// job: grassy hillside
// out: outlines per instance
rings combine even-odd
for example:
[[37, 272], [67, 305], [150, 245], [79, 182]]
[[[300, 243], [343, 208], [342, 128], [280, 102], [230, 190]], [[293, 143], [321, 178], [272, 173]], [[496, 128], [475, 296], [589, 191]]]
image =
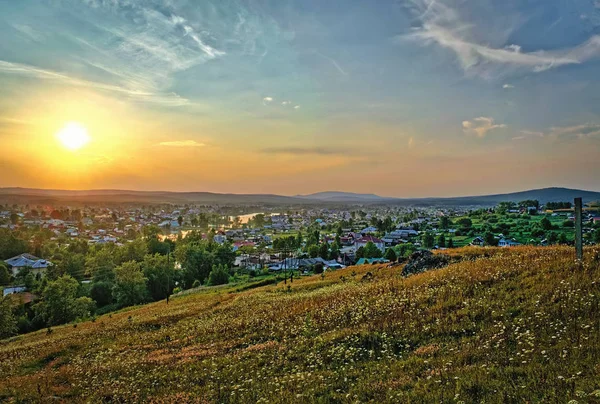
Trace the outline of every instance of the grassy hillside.
[[506, 403], [513, 402], [600, 402], [600, 250], [587, 250], [585, 263], [579, 267], [570, 248], [522, 248], [508, 249], [460, 249], [451, 251], [457, 262], [448, 267], [403, 279], [400, 275], [401, 267], [363, 266], [294, 281], [286, 285], [280, 284], [242, 291], [222, 289], [174, 298], [168, 306], [161, 302], [99, 318], [95, 321], [55, 328], [52, 333], [39, 332], [0, 343], [0, 400], [122, 402], [180, 403], [185, 402], [466, 402]]

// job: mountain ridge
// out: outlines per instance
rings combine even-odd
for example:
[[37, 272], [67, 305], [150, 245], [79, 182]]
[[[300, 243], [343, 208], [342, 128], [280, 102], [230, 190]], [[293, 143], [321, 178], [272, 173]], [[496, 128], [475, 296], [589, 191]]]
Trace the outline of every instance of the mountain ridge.
[[481, 206], [494, 205], [500, 202], [534, 199], [538, 200], [542, 203], [562, 201], [571, 201], [576, 197], [582, 197], [585, 202], [600, 201], [600, 192], [559, 187], [551, 187], [507, 193], [484, 195], [447, 197], [431, 197], [411, 198], [389, 197], [372, 194], [335, 191], [324, 191], [311, 194], [290, 196], [273, 194], [247, 194], [219, 193], [200, 191], [188, 191], [184, 192], [170, 191], [152, 191], [105, 189], [77, 190], [43, 189], [35, 188], [6, 187], [0, 189], [0, 201], [16, 203], [27, 201], [34, 203], [47, 203], [55, 201], [69, 201], [85, 203], [97, 202], [132, 203], [196, 203], [219, 204], [305, 204], [332, 203], [367, 204], [390, 204], [424, 206], [451, 206], [468, 205]]

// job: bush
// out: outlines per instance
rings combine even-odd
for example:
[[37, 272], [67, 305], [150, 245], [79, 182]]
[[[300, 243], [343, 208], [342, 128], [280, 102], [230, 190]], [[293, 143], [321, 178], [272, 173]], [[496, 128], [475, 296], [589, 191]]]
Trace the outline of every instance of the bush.
[[201, 282], [200, 281], [196, 279], [193, 283], [192, 286], [192, 288], [196, 288], [200, 286], [201, 286]]

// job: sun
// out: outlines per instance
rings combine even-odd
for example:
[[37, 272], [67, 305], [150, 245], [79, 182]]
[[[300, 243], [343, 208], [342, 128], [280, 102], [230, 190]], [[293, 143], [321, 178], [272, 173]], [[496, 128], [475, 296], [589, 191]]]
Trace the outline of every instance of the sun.
[[73, 151], [78, 150], [85, 146], [90, 140], [87, 129], [84, 126], [77, 122], [69, 122], [59, 131], [57, 132], [56, 136], [60, 143], [66, 148]]

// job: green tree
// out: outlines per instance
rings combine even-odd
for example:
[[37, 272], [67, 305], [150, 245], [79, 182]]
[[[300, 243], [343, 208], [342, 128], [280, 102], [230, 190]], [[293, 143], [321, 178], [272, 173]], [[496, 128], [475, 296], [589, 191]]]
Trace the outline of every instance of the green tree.
[[372, 242], [370, 241], [365, 245], [364, 250], [364, 258], [378, 258], [382, 257], [382, 251]]
[[310, 258], [315, 258], [319, 256], [319, 247], [315, 244], [308, 246], [308, 254]]
[[454, 243], [452, 238], [451, 237], [448, 241], [447, 246], [447, 248], [454, 248]]
[[468, 229], [472, 227], [472, 220], [469, 218], [462, 218], [457, 221], [458, 226], [459, 224], [463, 229]]
[[48, 326], [57, 325], [69, 322], [79, 318], [89, 317], [94, 308], [93, 301], [88, 297], [77, 297], [77, 292], [80, 284], [72, 276], [64, 275], [54, 281], [48, 282], [42, 293], [42, 301], [36, 305], [34, 309], [36, 313]]
[[0, 285], [6, 285], [10, 283], [11, 278], [11, 274], [7, 266], [4, 262], [0, 261]]
[[168, 259], [168, 257], [157, 254], [153, 255], [146, 255], [142, 264], [144, 276], [147, 278], [147, 287], [151, 297], [155, 301], [163, 299], [172, 293], [174, 286], [174, 271], [173, 264]]
[[142, 303], [147, 300], [146, 297], [147, 293], [146, 288], [146, 279], [142, 271], [141, 264], [134, 261], [129, 261], [115, 268], [115, 283], [113, 287], [113, 295], [117, 303], [121, 306], [125, 307]]
[[328, 259], [329, 253], [329, 248], [327, 243], [325, 242], [319, 245], [319, 256], [324, 259]]
[[214, 265], [209, 275], [208, 281], [209, 285], [221, 285], [229, 283], [229, 275], [226, 269], [223, 265]]
[[540, 222], [542, 229], [546, 231], [554, 229], [550, 221], [547, 217], [544, 217]]
[[362, 246], [356, 250], [355, 257], [357, 260], [363, 258], [365, 258], [365, 248]]
[[495, 237], [494, 234], [490, 232], [486, 232], [484, 236], [484, 240], [486, 245], [492, 246], [496, 246], [498, 245], [498, 241]]
[[385, 253], [384, 258], [392, 262], [395, 262], [397, 259], [397, 255], [395, 251], [391, 248], [388, 248]]
[[435, 239], [434, 240], [434, 235], [428, 232], [423, 236], [423, 244], [425, 248], [429, 248], [429, 249], [434, 247]]
[[565, 245], [563, 244], [568, 244], [568, 240], [565, 234], [566, 233], [561, 233], [558, 240], [559, 243]]
[[448, 229], [452, 224], [452, 223], [449, 217], [447, 216], [442, 216], [440, 220], [440, 228], [443, 229]]
[[103, 280], [93, 282], [90, 290], [90, 294], [91, 298], [95, 301], [98, 307], [105, 306], [113, 302], [112, 291], [113, 283]]
[[7, 338], [17, 333], [17, 319], [14, 314], [13, 307], [10, 297], [0, 297], [0, 339]]
[[181, 225], [182, 227], [183, 222], [183, 218], [180, 214], [180, 216], [178, 216], [177, 221], [180, 227]]
[[437, 245], [441, 248], [447, 247], [446, 246], [446, 242], [444, 234], [440, 234], [440, 236], [438, 238]]

